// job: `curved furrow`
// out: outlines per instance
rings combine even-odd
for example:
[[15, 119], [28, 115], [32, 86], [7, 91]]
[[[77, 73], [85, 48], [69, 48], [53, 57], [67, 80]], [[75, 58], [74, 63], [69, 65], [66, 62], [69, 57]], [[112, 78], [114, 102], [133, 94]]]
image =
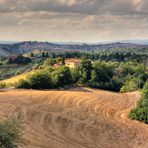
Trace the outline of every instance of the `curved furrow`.
[[87, 89], [83, 88], [83, 91], [76, 89], [68, 91], [45, 91], [23, 90], [11, 90], [4, 92], [0, 92], [0, 117], [9, 116], [14, 116], [21, 112], [24, 117], [24, 140], [25, 148], [92, 148], [103, 148], [101, 147], [110, 148], [146, 148], [148, 144], [148, 126], [136, 121], [132, 121], [127, 118], [128, 113], [135, 105], [140, 96], [138, 92], [124, 94], [116, 93], [106, 91], [91, 89]]

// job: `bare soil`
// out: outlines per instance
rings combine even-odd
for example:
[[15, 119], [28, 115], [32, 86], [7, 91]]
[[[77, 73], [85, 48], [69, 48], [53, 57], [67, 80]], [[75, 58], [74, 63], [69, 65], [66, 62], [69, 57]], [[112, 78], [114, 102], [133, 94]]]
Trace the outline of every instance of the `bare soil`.
[[0, 92], [0, 117], [1, 119], [6, 116], [14, 116], [19, 113], [22, 113], [24, 116], [24, 129], [23, 134], [24, 142], [24, 146], [19, 147], [26, 148], [148, 148], [148, 125], [141, 123], [137, 121], [131, 121], [127, 116], [129, 112], [136, 104], [140, 97], [140, 93], [136, 92], [123, 94], [99, 90], [84, 88], [76, 88], [71, 90], [63, 91], [46, 91], [24, 90], [4, 90]]

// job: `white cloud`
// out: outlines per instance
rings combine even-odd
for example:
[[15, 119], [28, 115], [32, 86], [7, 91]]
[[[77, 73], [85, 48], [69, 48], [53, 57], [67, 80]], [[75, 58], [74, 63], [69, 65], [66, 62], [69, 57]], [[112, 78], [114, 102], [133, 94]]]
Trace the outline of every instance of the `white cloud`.
[[65, 4], [69, 6], [75, 5], [77, 2], [77, 0], [58, 0], [63, 4]]
[[1, 30], [0, 39], [2, 40], [6, 39], [7, 40], [11, 39], [12, 40], [48, 40], [71, 41], [95, 41], [104, 40], [134, 38], [148, 38], [148, 8], [148, 0], [0, 0], [0, 32]]

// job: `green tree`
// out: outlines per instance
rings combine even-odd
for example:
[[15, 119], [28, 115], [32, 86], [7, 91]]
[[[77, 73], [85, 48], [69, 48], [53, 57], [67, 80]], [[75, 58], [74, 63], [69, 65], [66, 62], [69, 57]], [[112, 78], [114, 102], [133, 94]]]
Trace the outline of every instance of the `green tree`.
[[64, 64], [65, 66], [65, 59], [63, 57], [61, 62], [63, 66]]
[[20, 71], [16, 71], [15, 74], [16, 76], [22, 73]]
[[80, 73], [78, 68], [74, 68], [70, 70], [71, 72], [72, 81], [73, 83], [77, 83], [79, 81], [80, 77]]
[[45, 58], [45, 52], [42, 52], [42, 58]]
[[52, 81], [49, 73], [44, 71], [39, 71], [35, 73], [28, 76], [28, 81], [30, 82], [31, 88], [36, 89], [48, 89], [52, 87]]
[[49, 58], [49, 53], [47, 51], [45, 54], [46, 59], [48, 56]]
[[70, 74], [70, 69], [67, 67], [63, 66], [59, 68], [51, 73], [52, 79], [54, 86], [55, 87], [62, 87], [68, 85], [70, 85], [72, 81], [71, 72]]
[[142, 97], [138, 102], [136, 108], [135, 108], [132, 110], [131, 111], [129, 114], [129, 118], [131, 118], [133, 120], [138, 120], [147, 124], [148, 124], [148, 82], [147, 82], [144, 87], [142, 93]]
[[111, 81], [114, 74], [114, 70], [113, 67], [106, 63], [98, 62], [96, 62], [93, 67], [92, 75], [91, 76], [91, 80], [95, 82], [110, 82]]
[[30, 57], [34, 57], [34, 53], [32, 51], [30, 54]]
[[80, 71], [81, 78], [80, 79], [80, 83], [84, 84], [88, 82], [91, 78], [91, 74], [92, 66], [91, 61], [87, 59], [83, 59], [81, 62], [79, 69]]
[[141, 81], [137, 78], [132, 76], [129, 76], [124, 85], [125, 86], [122, 86], [121, 90], [119, 91], [123, 93], [124, 92], [129, 92], [138, 90], [139, 89], [138, 85], [139, 87], [139, 81]]
[[28, 89], [32, 88], [31, 87], [31, 85], [30, 81], [22, 79], [20, 79], [16, 84], [16, 86], [15, 87], [19, 89], [23, 88]]
[[114, 70], [113, 66], [109, 64], [102, 62], [97, 62], [93, 65], [93, 69], [91, 73], [91, 79], [89, 85], [98, 88], [113, 90], [114, 90], [113, 86], [113, 82]]
[[57, 62], [55, 60], [51, 58], [47, 58], [44, 62], [44, 66], [52, 66]]

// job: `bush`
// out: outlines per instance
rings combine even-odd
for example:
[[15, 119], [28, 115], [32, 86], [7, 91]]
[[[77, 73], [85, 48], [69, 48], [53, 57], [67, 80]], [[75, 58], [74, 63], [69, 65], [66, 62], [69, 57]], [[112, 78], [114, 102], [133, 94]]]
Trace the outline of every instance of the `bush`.
[[29, 81], [22, 79], [20, 79], [16, 84], [15, 88], [16, 87], [17, 88], [21, 88], [30, 89], [31, 87], [31, 85]]
[[28, 88], [37, 89], [46, 89], [55, 88], [64, 87], [70, 85], [72, 82], [72, 78], [70, 70], [68, 67], [63, 66], [55, 70], [54, 69], [50, 67], [43, 70], [38, 71], [33, 74], [29, 75], [26, 79], [27, 80], [19, 80], [17, 84], [16, 83], [16, 88], [26, 88], [30, 89]]
[[7, 87], [6, 83], [2, 82], [0, 84], [0, 90], [2, 88], [6, 88]]
[[87, 84], [88, 82], [91, 78], [91, 73], [92, 67], [91, 60], [85, 59], [83, 59], [80, 64], [79, 68], [80, 76], [79, 83], [82, 84]]
[[142, 97], [140, 101], [138, 101], [136, 108], [135, 108], [132, 110], [131, 111], [129, 114], [129, 118], [131, 118], [133, 120], [138, 120], [147, 124], [148, 124], [148, 82], [147, 82], [144, 87], [143, 91], [142, 92]]
[[97, 88], [105, 89], [110, 90], [115, 90], [114, 85], [116, 86], [115, 82], [113, 85], [113, 83], [114, 69], [112, 65], [102, 62], [96, 62], [93, 66], [93, 70], [91, 72], [91, 79], [89, 83], [90, 86]]
[[18, 70], [15, 74], [16, 77], [18, 75], [22, 73], [19, 71]]
[[49, 66], [53, 66], [56, 62], [56, 60], [49, 58], [45, 60], [43, 65], [46, 67], [47, 66], [48, 67]]
[[4, 65], [2, 64], [4, 63], [0, 61], [0, 66]]
[[[62, 66], [58, 68], [56, 68], [49, 66], [51, 61], [51, 59], [47, 59], [43, 65], [39, 67], [40, 71], [36, 72], [32, 75], [27, 78], [27, 81], [21, 81], [18, 83], [18, 87], [21, 88], [25, 86], [25, 88], [42, 89], [58, 88], [68, 86], [72, 84], [79, 84], [82, 86], [89, 86], [91, 87], [104, 89], [114, 91], [128, 92], [137, 90], [143, 88], [143, 86], [147, 80], [148, 79], [148, 75], [147, 70], [146, 70], [144, 65], [142, 65], [135, 63], [129, 62], [125, 63], [109, 62], [96, 62], [92, 64], [90, 60], [84, 59], [81, 63], [79, 67], [72, 69], [67, 68], [69, 67]], [[30, 82], [30, 87], [29, 85]]]
[[40, 63], [35, 63], [32, 68], [32, 70], [36, 70], [39, 69], [40, 65]]
[[111, 81], [114, 74], [114, 68], [110, 65], [106, 63], [96, 62], [93, 67], [93, 70], [91, 74], [91, 80], [95, 82], [103, 82], [101, 83], [109, 82]]
[[71, 74], [72, 80], [73, 83], [77, 83], [79, 81], [80, 77], [80, 73], [78, 69], [79, 68], [75, 68], [70, 70]]
[[59, 87], [63, 87], [67, 85], [70, 85], [72, 83], [72, 79], [70, 71], [71, 70], [67, 67], [63, 66], [59, 68], [51, 73], [51, 75], [54, 87], [58, 88]]
[[30, 82], [30, 87], [34, 89], [48, 89], [52, 87], [52, 81], [50, 76], [49, 73], [48, 73], [44, 71], [39, 71], [33, 74], [28, 76], [27, 81]]
[[126, 81], [124, 86], [122, 86], [122, 89], [121, 87], [120, 92], [124, 93], [125, 92], [130, 92], [135, 91], [139, 89], [138, 82], [141, 81], [137, 78], [135, 78], [129, 77]]
[[13, 119], [8, 119], [4, 120], [1, 122], [0, 123], [0, 147], [3, 148], [17, 148], [19, 143], [20, 143], [22, 139], [21, 130], [22, 129], [21, 124], [21, 119], [22, 118], [18, 117]]
[[8, 59], [8, 64], [27, 64], [31, 62], [31, 59], [27, 57], [25, 57], [22, 55], [16, 55], [13, 57], [10, 56]]

